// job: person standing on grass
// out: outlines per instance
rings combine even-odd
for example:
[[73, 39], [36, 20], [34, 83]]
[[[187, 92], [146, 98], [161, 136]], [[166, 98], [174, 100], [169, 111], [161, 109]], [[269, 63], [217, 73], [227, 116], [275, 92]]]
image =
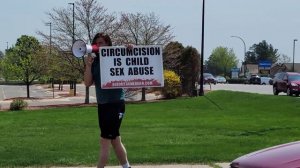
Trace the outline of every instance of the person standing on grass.
[[[99, 125], [101, 132], [100, 144], [99, 159], [98, 163], [97, 168], [104, 168], [107, 162], [109, 157], [110, 145], [111, 144], [118, 159], [123, 168], [130, 168], [130, 166], [127, 157], [127, 153], [125, 148], [121, 140], [119, 130], [125, 111], [125, 94], [123, 89], [101, 89], [100, 80], [100, 70], [99, 53], [96, 53], [96, 57], [94, 58], [89, 55], [85, 59], [86, 66], [85, 67], [84, 78], [84, 82], [87, 87], [91, 86], [94, 82], [95, 86], [98, 108], [98, 117]], [[105, 46], [112, 46], [112, 42], [110, 38], [107, 34], [101, 33], [97, 33], [93, 39], [92, 45], [97, 45], [98, 47]]]

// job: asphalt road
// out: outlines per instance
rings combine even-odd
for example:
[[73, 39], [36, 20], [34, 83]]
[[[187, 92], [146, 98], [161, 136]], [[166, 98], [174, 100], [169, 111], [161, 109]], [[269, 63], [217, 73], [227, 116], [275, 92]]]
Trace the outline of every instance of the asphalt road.
[[240, 84], [219, 84], [213, 85], [212, 83], [211, 87], [208, 85], [207, 84], [205, 88], [209, 90], [229, 90], [233, 91], [248, 92], [252, 93], [267, 94], [273, 94], [272, 85], [258, 85]]
[[[27, 97], [26, 85], [0, 85], [0, 100], [11, 99], [11, 98], [22, 97]], [[33, 85], [31, 86], [30, 87], [30, 97], [41, 98], [48, 98], [53, 97], [51, 93], [43, 88], [39, 85]]]

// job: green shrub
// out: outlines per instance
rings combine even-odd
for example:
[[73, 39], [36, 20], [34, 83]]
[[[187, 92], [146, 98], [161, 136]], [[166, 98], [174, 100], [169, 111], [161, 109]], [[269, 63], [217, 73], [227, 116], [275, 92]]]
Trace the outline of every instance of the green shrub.
[[174, 98], [181, 96], [181, 84], [180, 77], [173, 71], [168, 70], [164, 70], [164, 86], [162, 90], [162, 94], [163, 94], [165, 98], [169, 99]]
[[28, 106], [28, 103], [25, 101], [21, 99], [15, 99], [11, 102], [10, 106], [10, 110], [21, 110]]

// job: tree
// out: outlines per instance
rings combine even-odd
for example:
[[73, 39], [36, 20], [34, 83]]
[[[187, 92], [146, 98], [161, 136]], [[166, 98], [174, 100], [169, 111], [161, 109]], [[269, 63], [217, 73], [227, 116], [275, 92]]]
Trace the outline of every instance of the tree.
[[262, 60], [267, 61], [271, 61], [272, 63], [276, 63], [278, 60], [279, 56], [278, 52], [277, 54], [278, 49], [274, 49], [274, 47], [270, 44], [269, 44], [264, 40], [258, 44], [255, 44], [250, 47], [250, 51], [247, 52], [245, 58], [245, 62], [248, 63], [258, 64], [260, 60], [261, 62]]
[[182, 84], [183, 92], [186, 93], [191, 96], [193, 95], [193, 90], [197, 88], [195, 88], [195, 83], [199, 81], [200, 63], [200, 55], [196, 49], [192, 47], [186, 47], [184, 50], [180, 59], [180, 63], [181, 63], [180, 67], [181, 75], [180, 73]]
[[180, 65], [181, 67], [180, 57], [181, 57], [184, 50], [184, 46], [180, 43], [176, 41], [177, 42], [171, 42], [166, 45], [163, 50], [163, 59], [164, 69], [171, 70], [175, 72], [176, 74], [180, 75]]
[[14, 79], [16, 79], [12, 73], [9, 69], [9, 66], [7, 65], [10, 65], [5, 63], [8, 62], [9, 57], [7, 55], [9, 55], [9, 53], [12, 53], [12, 48], [10, 48], [6, 50], [6, 55], [6, 56], [1, 59], [0, 62], [1, 63], [0, 66], [1, 76], [7, 81], [8, 79], [12, 79], [14, 77]]
[[280, 55], [276, 63], [290, 63], [291, 62], [291, 58], [284, 54], [283, 54], [281, 55]]
[[[75, 39], [82, 39], [87, 43], [91, 43], [93, 37], [96, 33], [101, 32], [112, 34], [116, 31], [119, 26], [117, 23], [116, 17], [112, 14], [108, 14], [106, 9], [96, 0], [79, 0], [75, 2], [74, 18], [75, 22]], [[73, 15], [72, 10], [64, 8], [55, 8], [51, 10], [53, 11], [47, 13], [49, 20], [52, 24], [53, 28], [52, 35], [52, 44], [62, 57], [72, 66], [74, 70], [81, 74], [81, 78], [84, 73], [84, 64], [83, 59], [79, 59], [72, 56], [70, 52], [73, 41]], [[48, 42], [50, 37], [47, 33], [39, 32], [37, 33], [43, 37], [44, 42]], [[86, 87], [86, 93], [85, 104], [89, 103], [89, 87]]]
[[[165, 45], [173, 39], [173, 36], [171, 32], [171, 26], [162, 24], [159, 19], [154, 13], [147, 14], [135, 13], [137, 14], [123, 13], [120, 20], [119, 25], [120, 26], [118, 30], [112, 37], [115, 44], [124, 44], [129, 43], [137, 45]], [[145, 88], [143, 88], [142, 91], [142, 101], [145, 101]]]
[[47, 60], [45, 56], [46, 55], [38, 40], [34, 37], [25, 35], [22, 35], [21, 37], [17, 39], [16, 45], [8, 50], [7, 51], [6, 56], [3, 61], [4, 70], [10, 78], [15, 78], [19, 80], [21, 80], [26, 84], [27, 88], [27, 98], [31, 97], [30, 96], [29, 87], [32, 83], [34, 80], [38, 79], [45, 73], [47, 65]]
[[59, 82], [59, 89], [62, 90], [63, 90], [63, 82], [66, 81], [75, 81], [78, 79], [82, 79], [82, 73], [81, 73], [72, 66], [72, 64], [68, 63], [65, 59], [65, 58], [61, 56], [59, 52], [56, 51], [58, 50], [52, 50], [51, 55], [49, 54], [47, 54], [48, 58], [48, 69], [47, 76], [45, 76], [46, 81], [47, 80], [51, 79], [49, 78], [55, 79], [56, 82]]
[[222, 46], [215, 48], [212, 52], [212, 53], [206, 62], [207, 67], [209, 72], [216, 75], [223, 75], [225, 76], [230, 74], [231, 69], [237, 66], [238, 62], [238, 60], [234, 53], [232, 49], [229, 49], [225, 47], [220, 47]]
[[4, 55], [2, 51], [0, 51], [0, 60], [4, 58]]

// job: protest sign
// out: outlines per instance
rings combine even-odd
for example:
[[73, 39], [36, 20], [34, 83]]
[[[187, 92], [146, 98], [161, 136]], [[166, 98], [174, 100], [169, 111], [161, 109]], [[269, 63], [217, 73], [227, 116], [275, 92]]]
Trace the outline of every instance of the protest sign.
[[153, 87], [164, 87], [163, 69], [162, 54], [162, 49], [160, 45], [141, 45], [139, 46], [134, 46], [132, 49], [122, 46], [100, 47], [100, 52], [99, 50], [100, 58], [101, 87], [102, 89], [125, 88], [130, 88]]

